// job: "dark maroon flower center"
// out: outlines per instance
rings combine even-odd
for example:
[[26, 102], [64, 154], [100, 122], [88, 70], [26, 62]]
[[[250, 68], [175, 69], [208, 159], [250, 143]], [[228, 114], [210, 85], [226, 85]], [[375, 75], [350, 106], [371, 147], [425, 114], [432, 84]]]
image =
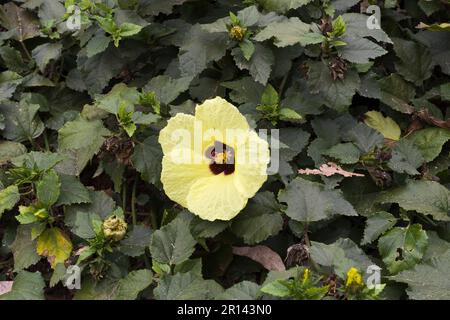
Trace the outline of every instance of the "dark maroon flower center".
[[210, 146], [205, 152], [206, 157], [211, 160], [209, 167], [212, 173], [216, 175], [223, 173], [227, 175], [234, 173], [235, 169], [235, 153], [233, 148], [219, 141], [215, 141], [213, 146]]

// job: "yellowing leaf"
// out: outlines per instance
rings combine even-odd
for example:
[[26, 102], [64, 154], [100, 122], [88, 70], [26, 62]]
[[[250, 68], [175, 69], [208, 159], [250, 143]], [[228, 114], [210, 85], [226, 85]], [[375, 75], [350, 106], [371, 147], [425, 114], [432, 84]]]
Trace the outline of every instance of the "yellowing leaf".
[[40, 235], [37, 241], [37, 253], [42, 256], [46, 256], [53, 269], [58, 263], [62, 263], [69, 257], [72, 250], [72, 244], [70, 240], [67, 235], [63, 233], [61, 229], [55, 227], [46, 230]]
[[380, 132], [385, 138], [393, 140], [399, 140], [401, 134], [401, 130], [397, 123], [393, 119], [389, 117], [384, 117], [380, 112], [376, 111], [370, 111], [365, 114], [365, 121], [366, 125]]
[[422, 22], [415, 28], [421, 29], [425, 29], [431, 31], [450, 31], [450, 23], [445, 23], [435, 24], [429, 25]]

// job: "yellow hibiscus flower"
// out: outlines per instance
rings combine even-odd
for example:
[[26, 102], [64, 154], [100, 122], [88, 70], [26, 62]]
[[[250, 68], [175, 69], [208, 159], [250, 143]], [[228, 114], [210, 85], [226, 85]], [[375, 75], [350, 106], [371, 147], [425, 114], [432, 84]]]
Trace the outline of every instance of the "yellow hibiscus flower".
[[161, 180], [165, 191], [169, 198], [183, 206], [193, 213], [206, 220], [229, 220], [236, 216], [246, 205], [249, 198], [253, 197], [267, 179], [266, 169], [270, 159], [268, 143], [250, 128], [244, 116], [239, 112], [237, 108], [220, 97], [216, 97], [196, 106], [195, 116], [179, 113], [168, 121], [167, 126], [160, 131], [159, 139], [163, 152]]

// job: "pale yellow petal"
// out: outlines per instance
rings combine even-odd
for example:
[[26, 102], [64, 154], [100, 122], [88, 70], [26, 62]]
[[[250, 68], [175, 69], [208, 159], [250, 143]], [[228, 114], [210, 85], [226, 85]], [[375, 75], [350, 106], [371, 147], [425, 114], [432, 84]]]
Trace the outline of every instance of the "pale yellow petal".
[[266, 140], [260, 138], [254, 131], [250, 131], [245, 144], [242, 144], [237, 147], [237, 152], [236, 167], [234, 174], [235, 184], [240, 193], [247, 198], [253, 197], [267, 179], [267, 168], [270, 158], [269, 146]]
[[191, 115], [179, 113], [170, 119], [169, 118], [167, 125], [160, 131], [159, 138], [159, 142], [165, 155], [169, 154], [174, 148], [182, 148], [193, 149], [194, 143], [195, 117]]
[[204, 131], [209, 129], [218, 130], [224, 135], [226, 135], [226, 131], [232, 129], [248, 130], [249, 126], [246, 119], [239, 111], [236, 107], [220, 97], [215, 97], [217, 98], [206, 100], [203, 104], [196, 106], [195, 117], [202, 122], [203, 128]]
[[168, 155], [164, 155], [162, 163], [161, 181], [166, 194], [172, 200], [187, 208], [187, 197], [193, 184], [199, 179], [212, 176], [213, 175], [209, 168], [208, 164], [202, 163], [198, 164], [194, 163], [177, 163], [175, 159]]
[[187, 198], [188, 203], [187, 208], [193, 213], [203, 219], [212, 221], [217, 220], [230, 220], [233, 218], [246, 206], [247, 198], [241, 195], [234, 183], [234, 179], [232, 175], [228, 176], [221, 174], [215, 176], [199, 179], [191, 186], [189, 194]]

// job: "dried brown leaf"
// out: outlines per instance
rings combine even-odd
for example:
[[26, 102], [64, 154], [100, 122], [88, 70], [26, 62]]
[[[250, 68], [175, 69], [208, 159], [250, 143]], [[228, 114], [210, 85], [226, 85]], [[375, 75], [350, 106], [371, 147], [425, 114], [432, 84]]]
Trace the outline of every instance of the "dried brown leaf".
[[258, 245], [253, 247], [233, 247], [233, 254], [247, 257], [259, 263], [266, 269], [272, 271], [285, 271], [286, 269], [284, 264], [281, 258], [278, 254], [268, 247], [262, 245]]
[[341, 175], [345, 177], [362, 177], [365, 175], [346, 171], [336, 164], [332, 162], [328, 162], [327, 164], [322, 164], [319, 169], [299, 169], [297, 173], [311, 175], [309, 174], [316, 175], [323, 175], [328, 177], [337, 174]]
[[12, 290], [13, 282], [14, 281], [0, 281], [0, 295], [10, 292]]

